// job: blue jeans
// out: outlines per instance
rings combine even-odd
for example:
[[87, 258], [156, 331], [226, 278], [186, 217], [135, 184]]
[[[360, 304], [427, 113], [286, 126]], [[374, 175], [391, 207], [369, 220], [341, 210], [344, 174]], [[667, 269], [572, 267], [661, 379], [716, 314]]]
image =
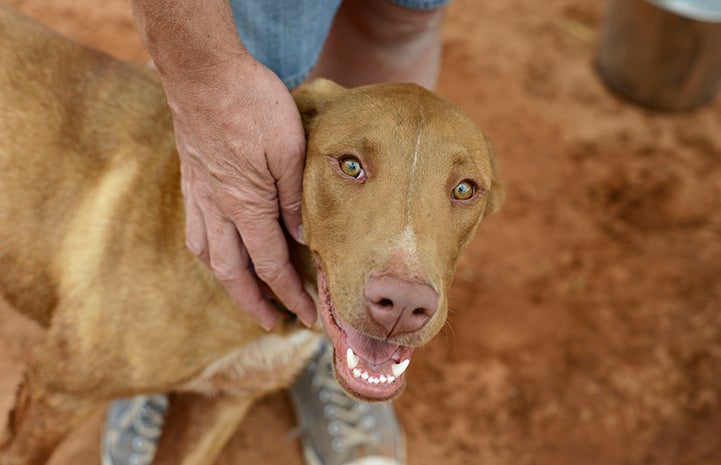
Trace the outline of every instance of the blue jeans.
[[[276, 73], [288, 88], [294, 88], [304, 81], [316, 65], [341, 0], [229, 0], [240, 37], [248, 51], [259, 61]], [[391, 0], [401, 6], [414, 9], [431, 9], [447, 3], [451, 0]]]

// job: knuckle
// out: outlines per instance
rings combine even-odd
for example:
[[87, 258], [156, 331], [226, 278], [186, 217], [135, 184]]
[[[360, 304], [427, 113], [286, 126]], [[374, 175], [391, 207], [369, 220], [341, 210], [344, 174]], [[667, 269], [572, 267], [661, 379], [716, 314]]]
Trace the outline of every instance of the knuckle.
[[211, 260], [210, 264], [210, 268], [213, 273], [217, 279], [224, 283], [228, 283], [236, 280], [239, 276], [239, 270], [229, 266], [221, 261], [221, 262]]
[[281, 198], [280, 205], [281, 203], [281, 209], [287, 212], [300, 214], [302, 206], [302, 199], [298, 198]]
[[254, 264], [256, 274], [265, 282], [272, 287], [279, 285], [284, 284], [284, 279], [286, 275], [284, 271], [285, 265], [287, 263], [269, 262], [259, 262]]
[[256, 201], [258, 202], [238, 203], [233, 203], [227, 206], [227, 213], [228, 217], [233, 219], [239, 232], [244, 241], [248, 241], [254, 243], [262, 240], [266, 242], [269, 248], [277, 244], [272, 244], [267, 240], [268, 232], [279, 227], [278, 221], [279, 217], [279, 208], [277, 202], [265, 201]]

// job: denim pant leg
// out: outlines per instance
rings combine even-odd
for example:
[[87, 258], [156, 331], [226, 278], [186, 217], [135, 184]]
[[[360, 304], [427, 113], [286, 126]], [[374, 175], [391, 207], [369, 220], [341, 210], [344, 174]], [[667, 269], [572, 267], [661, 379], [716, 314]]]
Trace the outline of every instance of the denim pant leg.
[[294, 88], [304, 81], [316, 65], [341, 0], [230, 0], [231, 7], [238, 32], [245, 46], [254, 57], [277, 74], [288, 88]]
[[[256, 59], [275, 72], [288, 88], [294, 88], [304, 81], [316, 65], [336, 13], [342, 0], [230, 0], [235, 23], [242, 41], [248, 50]], [[390, 0], [399, 5], [410, 9], [427, 10], [442, 6], [451, 0]]]

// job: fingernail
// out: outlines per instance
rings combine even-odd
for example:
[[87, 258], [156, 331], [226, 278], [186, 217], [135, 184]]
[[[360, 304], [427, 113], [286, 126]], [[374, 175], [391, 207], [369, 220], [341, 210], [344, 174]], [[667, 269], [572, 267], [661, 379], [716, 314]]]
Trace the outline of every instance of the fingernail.
[[316, 319], [315, 314], [310, 321], [306, 318], [300, 317], [301, 322], [308, 328], [312, 328], [314, 324]]
[[296, 237], [296, 241], [303, 245], [307, 245], [303, 234], [303, 227], [301, 224], [298, 228]]
[[260, 323], [263, 328], [267, 331], [272, 331], [274, 328], [278, 319], [274, 318], [269, 322], [267, 321], [261, 321]]

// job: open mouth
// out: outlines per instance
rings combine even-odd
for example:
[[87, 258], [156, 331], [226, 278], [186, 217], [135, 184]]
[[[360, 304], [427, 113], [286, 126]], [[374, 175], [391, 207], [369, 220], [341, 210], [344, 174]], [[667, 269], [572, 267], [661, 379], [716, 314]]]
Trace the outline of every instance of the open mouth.
[[392, 343], [365, 335], [343, 321], [336, 312], [330, 295], [328, 284], [323, 271], [318, 268], [318, 288], [322, 320], [329, 338], [334, 348], [334, 365], [336, 377], [345, 390], [356, 397], [369, 401], [387, 401], [400, 394], [405, 383], [405, 372], [410, 362], [413, 348]]

